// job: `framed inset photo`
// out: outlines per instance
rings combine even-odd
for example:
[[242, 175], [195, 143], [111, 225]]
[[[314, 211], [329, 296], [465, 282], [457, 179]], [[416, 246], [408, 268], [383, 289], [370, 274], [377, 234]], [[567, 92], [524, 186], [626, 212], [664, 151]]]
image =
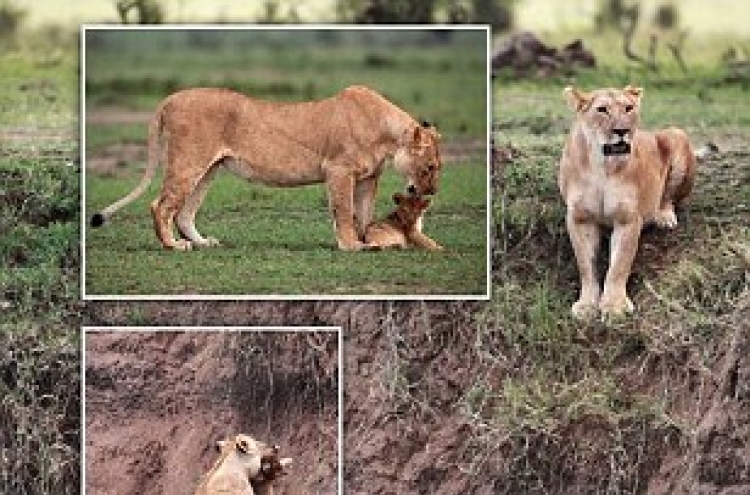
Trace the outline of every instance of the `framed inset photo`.
[[235, 25], [121, 26], [82, 26], [81, 82], [83, 299], [488, 299], [490, 283], [490, 181], [489, 158], [490, 103], [489, 26], [257, 26]]
[[290, 327], [249, 328], [237, 327], [103, 327], [83, 327], [82, 392], [83, 453], [82, 474], [84, 493], [103, 495], [131, 493], [217, 493], [216, 487], [246, 485], [255, 493], [329, 495], [342, 494], [342, 458], [343, 392], [342, 341], [340, 328]]

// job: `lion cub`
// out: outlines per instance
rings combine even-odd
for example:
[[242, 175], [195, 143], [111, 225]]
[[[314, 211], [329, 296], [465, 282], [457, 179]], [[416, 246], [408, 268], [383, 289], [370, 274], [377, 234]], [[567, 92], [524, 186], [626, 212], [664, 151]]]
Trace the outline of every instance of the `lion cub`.
[[398, 248], [404, 248], [414, 246], [430, 250], [440, 250], [444, 248], [421, 232], [421, 227], [423, 214], [430, 204], [430, 200], [416, 195], [406, 195], [399, 193], [395, 193], [392, 198], [397, 207], [384, 220], [370, 223], [366, 229], [364, 238], [365, 244], [369, 249]]
[[[678, 224], [674, 209], [688, 196], [693, 186], [696, 164], [695, 153], [684, 131], [674, 128], [651, 132], [639, 129], [639, 113], [643, 89], [628, 86], [623, 89], [602, 89], [586, 92], [571, 87], [565, 88], [564, 94], [576, 117], [565, 145], [559, 165], [559, 187], [566, 206], [566, 224], [578, 266], [581, 282], [580, 298], [571, 308], [575, 318], [586, 318], [601, 313], [604, 317], [633, 311], [634, 306], [626, 292], [626, 285], [637, 250], [642, 227], [648, 223], [672, 229]], [[602, 227], [612, 228], [609, 266], [602, 289], [596, 268]]]

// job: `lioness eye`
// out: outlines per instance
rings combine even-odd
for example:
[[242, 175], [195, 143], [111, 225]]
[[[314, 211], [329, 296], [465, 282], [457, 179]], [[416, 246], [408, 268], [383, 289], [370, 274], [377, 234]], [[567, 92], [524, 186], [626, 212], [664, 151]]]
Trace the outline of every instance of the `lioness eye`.
[[598, 112], [606, 114], [608, 111], [607, 107], [602, 105], [603, 106], [598, 106], [596, 109]]
[[625, 108], [626, 113], [630, 113], [633, 109], [633, 105], [626, 105]]
[[435, 165], [433, 164], [429, 164], [427, 168], [428, 168], [429, 171], [434, 171], [435, 167]]

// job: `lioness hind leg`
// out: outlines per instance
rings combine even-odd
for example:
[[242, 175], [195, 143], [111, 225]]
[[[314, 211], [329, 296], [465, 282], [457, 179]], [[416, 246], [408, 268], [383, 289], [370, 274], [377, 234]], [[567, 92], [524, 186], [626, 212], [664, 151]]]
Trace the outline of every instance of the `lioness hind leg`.
[[666, 205], [679, 207], [692, 191], [695, 179], [697, 162], [694, 150], [687, 136], [683, 131], [676, 129], [667, 129], [657, 133], [656, 138], [663, 159], [668, 163], [668, 173], [662, 198], [662, 210]]
[[193, 190], [187, 197], [183, 206], [177, 214], [176, 221], [178, 231], [183, 238], [190, 241], [194, 247], [202, 247], [217, 246], [221, 244], [217, 239], [210, 237], [203, 237], [197, 230], [195, 223], [195, 216], [204, 199], [211, 181], [215, 175], [219, 167], [215, 167], [210, 169], [198, 182]]
[[186, 251], [192, 248], [190, 241], [183, 239], [175, 240], [173, 237], [172, 227], [174, 218], [178, 208], [172, 201], [161, 196], [151, 203], [151, 210], [156, 233], [164, 248], [181, 251]]

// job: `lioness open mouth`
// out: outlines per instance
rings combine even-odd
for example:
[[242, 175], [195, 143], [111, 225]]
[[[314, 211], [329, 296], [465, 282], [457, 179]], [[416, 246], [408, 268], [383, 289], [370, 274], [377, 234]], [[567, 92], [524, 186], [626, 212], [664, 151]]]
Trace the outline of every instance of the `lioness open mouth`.
[[620, 141], [613, 144], [603, 144], [602, 149], [604, 156], [608, 156], [628, 154], [631, 152], [631, 145], [624, 141]]

